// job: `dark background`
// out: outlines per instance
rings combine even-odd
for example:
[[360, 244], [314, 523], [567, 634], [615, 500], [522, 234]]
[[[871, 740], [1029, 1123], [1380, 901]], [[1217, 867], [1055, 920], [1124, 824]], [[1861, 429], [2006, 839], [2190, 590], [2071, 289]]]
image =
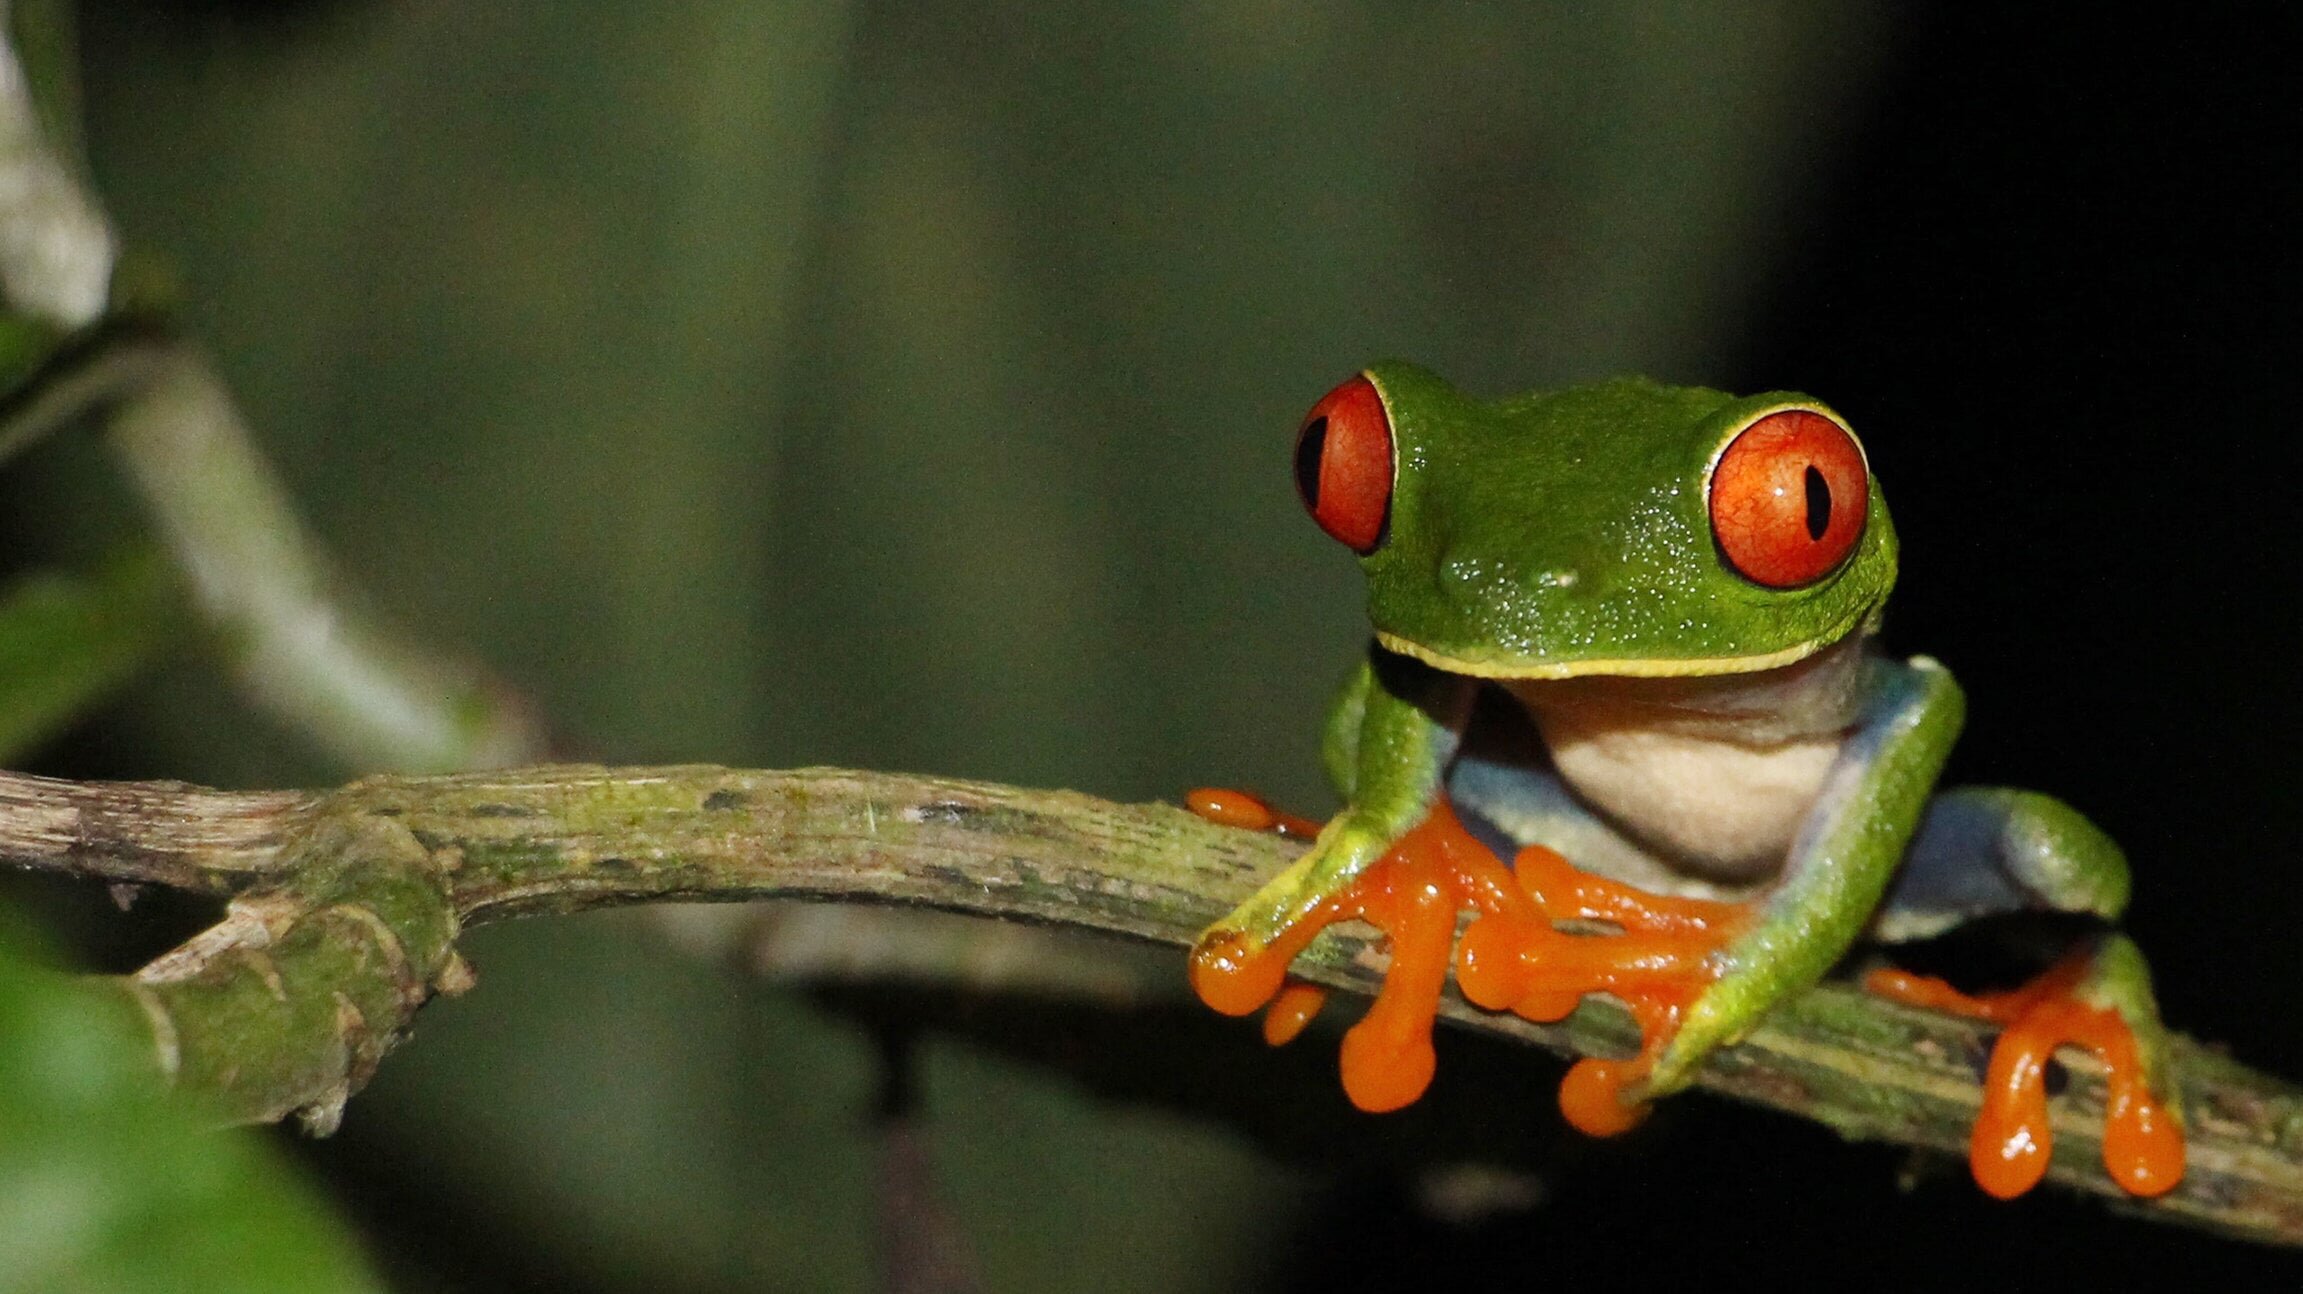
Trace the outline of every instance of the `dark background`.
[[[1905, 542], [1888, 643], [1950, 664], [1971, 702], [1954, 778], [2035, 786], [2071, 799], [2126, 844], [2139, 876], [2130, 927], [2152, 957], [2167, 1018], [2276, 1073], [2303, 1074], [2292, 986], [2303, 958], [2285, 818], [2299, 701], [2295, 481], [2297, 16], [2280, 6], [2195, 7], [2111, 23], [2082, 10], [1946, 5], [1483, 6], [701, 5], [645, 16], [602, 6], [151, 5], [104, 0], [85, 13], [91, 156], [124, 231], [182, 266], [195, 317], [319, 528], [388, 607], [510, 672], [605, 758], [913, 768], [1155, 799], [1191, 783], [1251, 783], [1312, 809], [1318, 710], [1360, 632], [1350, 563], [1293, 512], [1285, 449], [1299, 410], [1359, 363], [1398, 353], [1489, 394], [1631, 370], [1674, 381], [1814, 392], [1862, 432]], [[767, 988], [670, 952], [640, 923], [585, 919], [483, 932], [480, 993], [434, 1009], [313, 1161], [408, 1288], [850, 1287], [870, 1276], [875, 1038], [909, 1036], [939, 1179], [995, 1288], [1700, 1282], [1716, 1271], [1926, 1288], [2181, 1280], [2289, 1288], [2295, 1260], [2051, 1197], [1990, 1203], [1951, 1165], [1918, 1166], [1788, 1120], [1690, 1096], [1624, 1143], [1583, 1143], [1555, 1126], [1556, 1062], [1449, 1038], [1426, 1105], [1383, 1122], [1343, 1111], [1324, 1039], [1266, 1057], [1241, 1028], [1168, 1004], [1117, 1012], [1000, 994]], [[185, 665], [52, 752], [44, 770], [256, 786], [344, 776]], [[26, 542], [99, 543], [102, 487], [67, 447], [42, 455], [10, 487]], [[1470, 1223], [1436, 1221], [1416, 1202], [1434, 1167], [1466, 1159], [1537, 1184], [1541, 1204]]]

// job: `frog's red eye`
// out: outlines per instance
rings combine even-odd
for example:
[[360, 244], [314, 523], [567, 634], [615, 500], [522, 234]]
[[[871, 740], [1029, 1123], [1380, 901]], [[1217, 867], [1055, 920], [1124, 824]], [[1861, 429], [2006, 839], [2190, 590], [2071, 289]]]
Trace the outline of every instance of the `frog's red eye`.
[[1850, 434], [1834, 420], [1811, 409], [1784, 409], [1755, 420], [1725, 448], [1712, 473], [1708, 506], [1715, 540], [1731, 565], [1747, 579], [1772, 588], [1793, 588], [1816, 581], [1844, 562], [1863, 534], [1868, 504], [1867, 472], [1862, 452]]
[[1328, 535], [1363, 555], [1374, 551], [1385, 539], [1394, 473], [1392, 427], [1378, 390], [1366, 376], [1356, 376], [1333, 389], [1307, 413], [1294, 451], [1297, 491], [1314, 519]]

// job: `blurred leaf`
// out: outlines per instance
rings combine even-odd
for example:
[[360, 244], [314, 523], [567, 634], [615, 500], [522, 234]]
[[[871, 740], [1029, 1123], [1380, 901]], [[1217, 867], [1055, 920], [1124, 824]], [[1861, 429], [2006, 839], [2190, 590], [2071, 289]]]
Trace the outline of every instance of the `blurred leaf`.
[[0, 594], [0, 763], [14, 762], [159, 657], [180, 630], [175, 594], [157, 555], [147, 550], [118, 558], [88, 575], [46, 572], [20, 577]]
[[0, 395], [12, 392], [38, 369], [41, 363], [54, 353], [61, 338], [57, 329], [49, 323], [24, 317], [0, 316]]
[[6, 10], [6, 37], [20, 60], [45, 132], [65, 156], [77, 159], [81, 151], [81, 105], [74, 6], [59, 0], [18, 0]]
[[212, 1290], [317, 1292], [379, 1289], [348, 1236], [304, 1183], [261, 1138], [252, 1133], [222, 1131], [163, 1088], [153, 1066], [149, 1028], [126, 997], [94, 983], [30, 965], [22, 957], [25, 939], [0, 912], [0, 1290], [79, 1291]]

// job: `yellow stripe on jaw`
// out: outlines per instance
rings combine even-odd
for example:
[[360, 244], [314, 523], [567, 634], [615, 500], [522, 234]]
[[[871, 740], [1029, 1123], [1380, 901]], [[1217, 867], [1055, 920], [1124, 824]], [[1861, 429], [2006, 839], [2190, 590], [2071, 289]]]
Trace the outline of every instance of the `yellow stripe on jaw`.
[[1753, 673], [1791, 665], [1844, 638], [1846, 634], [1828, 635], [1818, 640], [1769, 653], [1736, 657], [1628, 659], [1592, 659], [1538, 662], [1476, 662], [1453, 657], [1396, 635], [1377, 630], [1376, 640], [1385, 649], [1415, 658], [1449, 673], [1487, 679], [1558, 679], [1586, 676], [1655, 677], [1695, 677]]

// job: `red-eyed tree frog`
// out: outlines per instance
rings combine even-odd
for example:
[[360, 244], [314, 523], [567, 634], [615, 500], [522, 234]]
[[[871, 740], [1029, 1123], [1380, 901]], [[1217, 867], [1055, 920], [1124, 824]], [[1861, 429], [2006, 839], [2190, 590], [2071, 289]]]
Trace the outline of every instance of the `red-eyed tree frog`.
[[[1860, 442], [1837, 412], [1786, 391], [1747, 397], [1631, 379], [1481, 402], [1420, 367], [1387, 362], [1345, 381], [1310, 411], [1294, 459], [1301, 498], [1320, 528], [1360, 557], [1375, 638], [1328, 715], [1323, 757], [1345, 803], [1300, 858], [1201, 936], [1193, 981], [1212, 1006], [1242, 1014], [1277, 998], [1270, 1034], [1284, 1038], [1317, 1003], [1281, 990], [1286, 962], [1328, 921], [1361, 916], [1386, 928], [1395, 958], [1383, 999], [1345, 1043], [1345, 1088], [1366, 1109], [1412, 1102], [1432, 1074], [1427, 1032], [1462, 905], [1481, 911], [1453, 957], [1460, 987], [1473, 1002], [1546, 1020], [1563, 1017], [1586, 991], [1616, 995], [1643, 1025], [1644, 1051], [1631, 1061], [1581, 1061], [1561, 1091], [1569, 1119], [1595, 1133], [1630, 1127], [1646, 1101], [1686, 1086], [1707, 1054], [1747, 1033], [1771, 1007], [1816, 982], [1858, 942], [1920, 939], [1982, 915], [2032, 908], [2116, 918], [2130, 891], [2120, 848], [2070, 807], [2037, 792], [1935, 785], [1964, 716], [1961, 689], [1935, 660], [1884, 657], [1873, 640], [1897, 569], [1897, 536]], [[2115, 1092], [2105, 1162], [2130, 1191], [2157, 1194], [2181, 1177], [2181, 1129], [2144, 959], [2126, 938], [2105, 931], [2033, 987], [1976, 1000], [1909, 978], [1879, 980], [1882, 991], [1999, 1018], [2004, 1032], [1972, 1156], [1979, 1182], [2005, 1196], [2038, 1180], [2047, 1152], [2040, 1069], [2059, 1042], [2093, 1047], [2107, 1060]], [[1268, 826], [1268, 818], [1234, 804], [1232, 820]], [[1519, 851], [1515, 874], [1496, 861], [1496, 848]]]

